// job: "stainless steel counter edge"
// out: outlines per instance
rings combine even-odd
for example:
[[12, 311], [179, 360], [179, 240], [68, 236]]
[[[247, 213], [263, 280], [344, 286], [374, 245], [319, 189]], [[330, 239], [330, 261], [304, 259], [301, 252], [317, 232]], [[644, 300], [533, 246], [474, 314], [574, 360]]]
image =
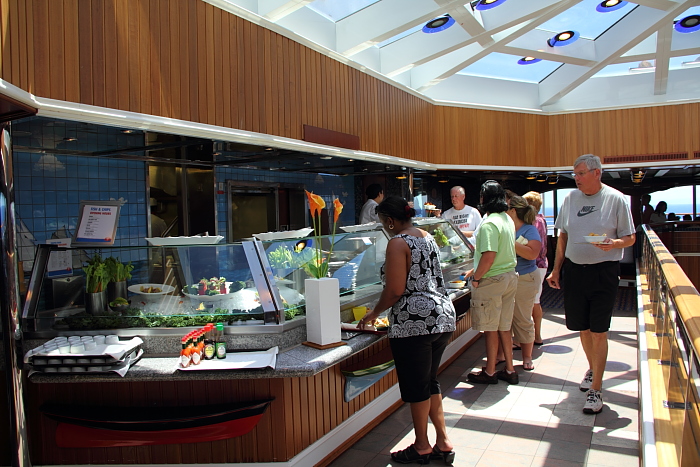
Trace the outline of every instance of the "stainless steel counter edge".
[[62, 375], [56, 374], [49, 375], [36, 373], [29, 378], [30, 383], [80, 383], [121, 382], [211, 380], [234, 379], [262, 379], [312, 376], [344, 360], [386, 336], [370, 334], [360, 334], [346, 341], [344, 345], [321, 351], [301, 344], [278, 353], [275, 370], [270, 368], [246, 370], [200, 370], [184, 371], [178, 370], [179, 358], [143, 358], [129, 369], [125, 376], [121, 377], [115, 373], [109, 374]]

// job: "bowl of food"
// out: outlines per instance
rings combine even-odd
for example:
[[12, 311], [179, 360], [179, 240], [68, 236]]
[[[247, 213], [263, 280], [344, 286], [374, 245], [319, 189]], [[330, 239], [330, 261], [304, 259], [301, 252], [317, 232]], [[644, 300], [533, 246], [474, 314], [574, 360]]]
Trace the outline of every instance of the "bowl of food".
[[589, 235], [583, 237], [588, 243], [596, 244], [599, 244], [606, 243], [608, 239], [606, 235], [607, 234], [601, 234], [589, 233]]
[[166, 284], [145, 283], [143, 284], [137, 284], [129, 286], [128, 289], [130, 292], [147, 296], [152, 295], [161, 295], [171, 293], [176, 289], [174, 287]]
[[466, 284], [466, 282], [462, 280], [454, 280], [446, 282], [447, 288], [454, 289], [459, 289], [463, 288]]

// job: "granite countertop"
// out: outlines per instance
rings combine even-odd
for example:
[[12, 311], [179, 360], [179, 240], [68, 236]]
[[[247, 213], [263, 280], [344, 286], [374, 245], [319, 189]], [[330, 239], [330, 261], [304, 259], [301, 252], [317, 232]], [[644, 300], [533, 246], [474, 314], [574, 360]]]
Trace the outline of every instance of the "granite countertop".
[[277, 355], [276, 368], [253, 369], [249, 370], [177, 371], [179, 359], [175, 357], [144, 357], [130, 368], [123, 378], [115, 373], [68, 375], [35, 373], [30, 376], [30, 383], [119, 382], [213, 380], [303, 377], [312, 376], [364, 349], [385, 336], [372, 334], [360, 334], [350, 339], [342, 341], [347, 344], [325, 350], [320, 350], [302, 345], [298, 345], [282, 351]]

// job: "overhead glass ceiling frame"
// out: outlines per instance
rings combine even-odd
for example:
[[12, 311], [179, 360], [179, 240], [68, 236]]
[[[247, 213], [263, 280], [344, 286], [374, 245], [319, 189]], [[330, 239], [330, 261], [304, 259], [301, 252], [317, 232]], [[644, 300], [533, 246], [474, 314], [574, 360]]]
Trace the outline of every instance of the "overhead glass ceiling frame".
[[[599, 13], [595, 11], [598, 0], [508, 0], [494, 8], [483, 11], [473, 10], [467, 1], [459, 0], [205, 0], [235, 14], [256, 19], [257, 23], [287, 35], [360, 69], [368, 69], [435, 102], [499, 108], [513, 108], [525, 111], [557, 113], [561, 112], [700, 101], [700, 67], [677, 67], [675, 57], [700, 56], [700, 32], [682, 35], [673, 29], [674, 20], [699, 12], [700, 0], [631, 0], [625, 7], [613, 12]], [[611, 81], [601, 71], [610, 65], [646, 61], [655, 61], [656, 67], [643, 86], [636, 77], [616, 75]], [[537, 64], [498, 70], [490, 75], [486, 71], [490, 54], [512, 55], [515, 61], [529, 55], [543, 60]], [[581, 30], [581, 38], [567, 47], [548, 47], [545, 41], [560, 30]], [[457, 20], [455, 26], [435, 34], [424, 34], [419, 30], [426, 22], [447, 14]], [[552, 63], [559, 64], [555, 71], [534, 79], [527, 68], [545, 64], [551, 69]], [[591, 82], [606, 95], [605, 99], [590, 98]], [[614, 88], [625, 87], [625, 98], [616, 102]]]

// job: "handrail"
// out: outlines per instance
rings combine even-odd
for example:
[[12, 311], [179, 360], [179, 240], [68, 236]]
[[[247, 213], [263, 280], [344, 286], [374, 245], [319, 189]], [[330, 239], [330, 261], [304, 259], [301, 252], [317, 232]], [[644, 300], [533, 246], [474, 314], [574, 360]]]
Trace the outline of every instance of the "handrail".
[[[654, 416], [654, 432], [656, 440], [658, 463], [669, 467], [673, 465], [700, 465], [700, 360], [698, 352], [700, 348], [700, 295], [688, 277], [656, 233], [646, 225], [641, 240], [643, 244], [639, 272], [645, 279], [645, 286], [640, 289], [644, 305], [644, 313], [640, 315], [640, 324], [648, 344], [648, 368], [651, 381], [651, 394]], [[646, 427], [642, 424], [642, 439]], [[644, 465], [656, 464], [656, 460]]]

